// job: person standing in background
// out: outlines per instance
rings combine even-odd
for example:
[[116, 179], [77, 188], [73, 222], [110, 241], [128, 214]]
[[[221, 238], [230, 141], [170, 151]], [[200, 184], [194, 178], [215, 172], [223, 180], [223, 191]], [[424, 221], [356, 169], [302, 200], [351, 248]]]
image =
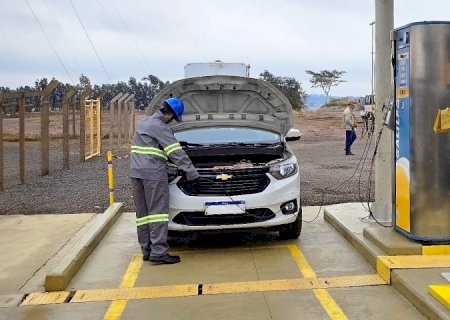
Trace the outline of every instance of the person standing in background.
[[352, 102], [350, 102], [346, 108], [343, 113], [343, 120], [346, 132], [345, 147], [345, 154], [348, 155], [354, 155], [351, 151], [351, 147], [353, 143], [356, 139], [356, 133], [355, 128], [357, 127], [355, 117], [353, 112], [356, 105], [356, 103]]

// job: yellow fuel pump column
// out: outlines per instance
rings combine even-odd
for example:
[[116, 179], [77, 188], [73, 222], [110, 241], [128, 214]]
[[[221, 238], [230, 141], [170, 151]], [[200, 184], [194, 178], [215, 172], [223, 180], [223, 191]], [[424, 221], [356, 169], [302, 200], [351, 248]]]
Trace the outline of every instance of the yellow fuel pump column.
[[450, 243], [450, 131], [442, 129], [442, 122], [445, 117], [439, 118], [441, 127], [436, 131], [436, 117], [443, 115], [450, 104], [450, 22], [418, 22], [394, 30], [396, 115], [395, 136], [396, 183], [395, 194], [395, 208], [394, 225], [396, 230], [411, 239], [428, 243]]

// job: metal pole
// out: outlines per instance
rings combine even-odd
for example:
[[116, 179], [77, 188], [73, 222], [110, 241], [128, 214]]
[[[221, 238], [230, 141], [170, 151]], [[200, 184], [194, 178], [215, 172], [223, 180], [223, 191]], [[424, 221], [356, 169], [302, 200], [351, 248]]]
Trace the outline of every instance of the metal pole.
[[109, 194], [109, 203], [110, 205], [114, 204], [115, 200], [114, 195], [114, 179], [112, 163], [112, 151], [108, 151], [107, 153], [108, 169], [108, 174]]
[[374, 26], [375, 22], [374, 20], [371, 24], [370, 22], [371, 28], [371, 34], [372, 38], [371, 43], [371, 96], [373, 100], [374, 90], [374, 53], [375, 55], [374, 48]]
[[[375, 111], [376, 115], [376, 132], [379, 132], [383, 117], [383, 105], [388, 105], [390, 95], [392, 91], [391, 50], [390, 32], [393, 28], [394, 23], [393, 8], [393, 0], [375, 0], [375, 41], [376, 45], [375, 50], [375, 98], [376, 107]], [[392, 220], [393, 204], [393, 132], [384, 128], [375, 160], [375, 201], [373, 213], [376, 220], [387, 222]]]

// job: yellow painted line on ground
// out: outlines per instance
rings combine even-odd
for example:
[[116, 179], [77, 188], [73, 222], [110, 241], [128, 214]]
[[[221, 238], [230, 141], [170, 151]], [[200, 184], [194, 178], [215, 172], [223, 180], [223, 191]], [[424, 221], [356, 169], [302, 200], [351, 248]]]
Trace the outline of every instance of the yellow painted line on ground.
[[313, 292], [320, 303], [327, 313], [330, 318], [333, 319], [338, 320], [342, 320], [347, 319], [347, 317], [339, 306], [328, 292], [326, 289], [314, 289]]
[[29, 294], [25, 300], [21, 303], [21, 306], [42, 305], [47, 304], [58, 304], [65, 303], [68, 299], [70, 295], [70, 291], [57, 291], [55, 292], [38, 292]]
[[289, 245], [287, 246], [290, 251], [292, 256], [296, 263], [300, 272], [306, 278], [315, 278], [317, 277], [315, 272], [306, 259], [306, 258], [296, 245]]
[[450, 267], [450, 255], [408, 255], [404, 256], [377, 256], [377, 273], [390, 285], [390, 275], [392, 269], [412, 269], [435, 268], [443, 268]]
[[423, 245], [422, 248], [422, 254], [425, 255], [450, 255], [450, 245], [435, 245], [427, 246]]
[[[339, 320], [342, 319], [347, 319], [341, 308], [338, 305], [333, 298], [327, 291], [326, 289], [315, 289], [313, 291], [316, 297], [330, 318]], [[306, 278], [317, 278], [316, 274], [304, 255], [296, 245], [287, 245], [290, 251], [292, 256], [296, 262], [299, 269], [302, 275]]]
[[[123, 278], [120, 288], [131, 288], [133, 287], [141, 269], [143, 260], [142, 259], [142, 255], [134, 255], [131, 260], [131, 261]], [[104, 320], [115, 320], [120, 318], [127, 304], [127, 300], [121, 299], [112, 302], [104, 316]], [[83, 298], [82, 293], [83, 292], [77, 291], [72, 300], [74, 303]]]
[[448, 284], [446, 285], [429, 285], [428, 289], [432, 296], [434, 297], [449, 309], [450, 309], [450, 285]]

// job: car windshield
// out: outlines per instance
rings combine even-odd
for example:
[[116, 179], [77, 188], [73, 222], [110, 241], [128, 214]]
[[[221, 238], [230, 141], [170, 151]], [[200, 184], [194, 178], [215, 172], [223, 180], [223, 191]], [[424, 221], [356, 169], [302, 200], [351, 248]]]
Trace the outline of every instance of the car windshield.
[[267, 144], [273, 144], [280, 141], [280, 137], [278, 134], [268, 131], [250, 128], [234, 127], [211, 127], [207, 128], [191, 129], [174, 133], [177, 139], [178, 140], [193, 144], [220, 144], [233, 143], [254, 144], [258, 143]]

